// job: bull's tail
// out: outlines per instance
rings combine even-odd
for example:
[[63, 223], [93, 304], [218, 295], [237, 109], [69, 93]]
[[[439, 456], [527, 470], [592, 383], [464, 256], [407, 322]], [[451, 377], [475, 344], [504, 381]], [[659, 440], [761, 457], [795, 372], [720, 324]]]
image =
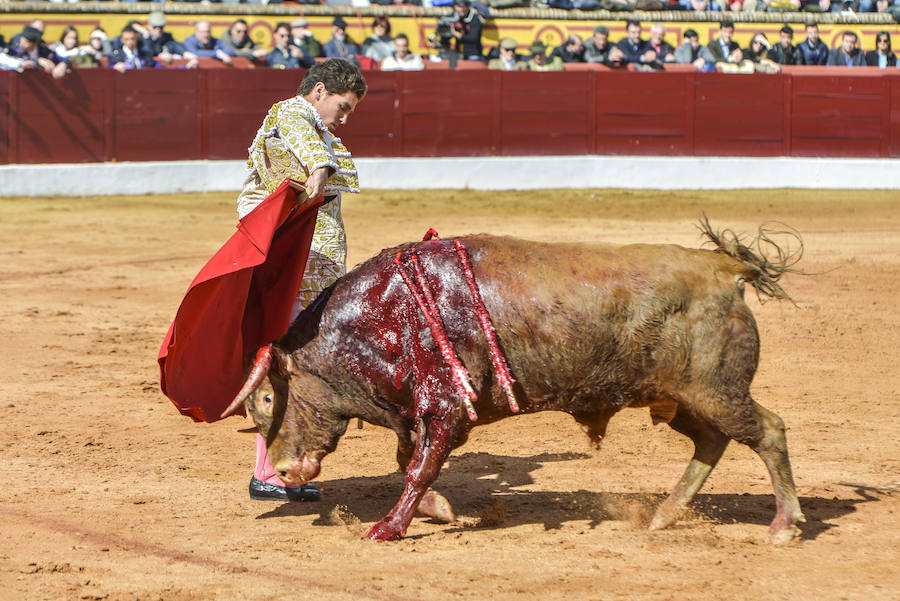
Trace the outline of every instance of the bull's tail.
[[[773, 223], [760, 225], [756, 238], [746, 239], [728, 228], [717, 232], [712, 229], [707, 216], [703, 215], [698, 226], [704, 236], [716, 246], [716, 251], [724, 253], [738, 261], [745, 267], [740, 277], [755, 288], [761, 301], [766, 297], [789, 300], [795, 302], [777, 281], [786, 273], [804, 273], [794, 267], [802, 257], [804, 248], [802, 237], [796, 230], [782, 223]], [[773, 240], [772, 236], [783, 236], [790, 239], [781, 246]], [[781, 229], [772, 229], [773, 224]]]

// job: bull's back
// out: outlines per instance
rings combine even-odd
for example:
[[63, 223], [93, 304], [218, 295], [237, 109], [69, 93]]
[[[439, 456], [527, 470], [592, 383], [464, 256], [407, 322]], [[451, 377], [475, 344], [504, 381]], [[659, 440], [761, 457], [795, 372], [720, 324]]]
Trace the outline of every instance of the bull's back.
[[476, 278], [506, 355], [535, 409], [562, 403], [569, 407], [594, 404], [600, 398], [618, 405], [650, 401], [661, 395], [661, 387], [678, 386], [680, 381], [689, 379], [699, 337], [724, 335], [735, 315], [749, 327], [755, 327], [743, 301], [737, 278], [740, 267], [734, 260], [720, 253], [685, 248], [675, 245], [633, 245], [623, 246], [538, 243], [509, 238], [478, 236], [463, 239], [472, 260]]

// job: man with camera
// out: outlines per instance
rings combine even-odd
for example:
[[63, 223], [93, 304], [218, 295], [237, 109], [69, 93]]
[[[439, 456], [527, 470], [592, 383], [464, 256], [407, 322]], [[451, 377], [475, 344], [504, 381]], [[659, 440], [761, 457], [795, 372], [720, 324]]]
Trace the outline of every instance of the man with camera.
[[470, 0], [454, 0], [453, 7], [457, 16], [457, 20], [451, 24], [449, 32], [456, 42], [456, 49], [463, 60], [483, 60], [483, 51], [481, 39], [483, 24], [482, 16], [471, 6]]

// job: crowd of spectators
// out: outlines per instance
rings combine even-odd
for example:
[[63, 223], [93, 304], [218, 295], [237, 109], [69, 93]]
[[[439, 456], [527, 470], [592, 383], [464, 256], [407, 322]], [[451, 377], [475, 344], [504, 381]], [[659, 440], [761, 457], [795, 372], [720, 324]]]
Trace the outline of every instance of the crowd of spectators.
[[[212, 35], [209, 21], [197, 21], [193, 33], [181, 43], [165, 30], [166, 18], [161, 11], [152, 11], [144, 23], [132, 19], [113, 39], [100, 27], [93, 29], [87, 43], [82, 43], [75, 27], [65, 27], [59, 40], [48, 44], [43, 38], [44, 22], [37, 18], [6, 43], [0, 36], [0, 69], [41, 69], [60, 79], [74, 67], [106, 66], [118, 71], [165, 66], [195, 68], [203, 58], [229, 65], [238, 57], [273, 68], [309, 68], [319, 58], [341, 57], [371, 69], [412, 71], [425, 69], [423, 57], [412, 52], [406, 34], [392, 36], [390, 19], [377, 15], [371, 22], [371, 35], [358, 43], [347, 34], [347, 22], [340, 16], [333, 18], [330, 40], [317, 40], [304, 17], [275, 24], [270, 47], [264, 47], [251, 39], [247, 22], [239, 17], [218, 39]], [[562, 70], [571, 63], [595, 63], [614, 68], [630, 66], [636, 70], [660, 70], [670, 63], [693, 65], [697, 70], [735, 72], [778, 72], [782, 65], [816, 65], [896, 67], [898, 62], [892, 50], [890, 32], [882, 31], [877, 34], [876, 47], [866, 52], [860, 48], [858, 35], [850, 30], [843, 32], [840, 47], [830, 50], [820, 38], [816, 23], [806, 25], [806, 38], [795, 46], [793, 28], [783, 25], [777, 43], [771, 43], [763, 32], [756, 33], [745, 49], [734, 40], [734, 24], [727, 20], [720, 22], [717, 39], [703, 46], [695, 29], [686, 29], [680, 45], [669, 44], [663, 24], [653, 24], [646, 39], [640, 21], [627, 20], [625, 37], [612, 44], [607, 26], [596, 26], [587, 41], [572, 33], [556, 48], [548, 48], [542, 40], [536, 40], [520, 54], [518, 41], [505, 37], [485, 54], [482, 44], [483, 15], [467, 0], [453, 0], [453, 14], [441, 18], [428, 46], [437, 52], [429, 58], [486, 62], [489, 69], [549, 71]]]
[[806, 38], [795, 46], [793, 28], [786, 24], [780, 29], [778, 43], [771, 44], [764, 32], [755, 33], [748, 48], [742, 48], [733, 38], [735, 25], [729, 21], [719, 22], [719, 35], [707, 45], [702, 45], [694, 28], [685, 30], [681, 45], [674, 47], [665, 40], [666, 30], [660, 22], [651, 26], [648, 38], [642, 37], [642, 24], [634, 19], [626, 22], [626, 36], [613, 45], [609, 39], [609, 29], [602, 25], [595, 27], [592, 36], [585, 41], [573, 34], [546, 56], [547, 47], [538, 40], [530, 47], [526, 56], [517, 55], [518, 44], [511, 37], [500, 40], [497, 58], [491, 57], [487, 66], [492, 69], [515, 70], [564, 70], [566, 63], [597, 63], [612, 67], [632, 66], [634, 70], [663, 70], [668, 63], [691, 65], [699, 71], [749, 72], [779, 72], [782, 65], [812, 65], [897, 67], [897, 60], [892, 50], [890, 32], [880, 31], [876, 39], [876, 48], [867, 52], [859, 48], [858, 36], [852, 31], [844, 31], [840, 47], [830, 50], [819, 38], [818, 24], [813, 23], [806, 25]]

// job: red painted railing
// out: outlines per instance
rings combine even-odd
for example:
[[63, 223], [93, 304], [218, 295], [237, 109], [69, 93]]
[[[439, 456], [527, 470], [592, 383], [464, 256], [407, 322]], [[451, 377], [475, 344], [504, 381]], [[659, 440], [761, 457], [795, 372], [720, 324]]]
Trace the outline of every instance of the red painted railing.
[[[776, 75], [738, 75], [684, 71], [655, 73], [596, 71], [545, 73], [478, 71], [430, 71], [410, 73], [366, 72], [370, 92], [341, 134], [356, 156], [446, 156], [600, 154], [709, 156], [793, 156], [900, 157], [900, 74], [865, 68], [795, 68]], [[246, 158], [246, 149], [270, 104], [294, 94], [302, 72], [258, 69], [144, 70], [125, 73], [83, 69], [57, 82], [39, 72], [0, 72], [0, 163], [35, 163]]]

